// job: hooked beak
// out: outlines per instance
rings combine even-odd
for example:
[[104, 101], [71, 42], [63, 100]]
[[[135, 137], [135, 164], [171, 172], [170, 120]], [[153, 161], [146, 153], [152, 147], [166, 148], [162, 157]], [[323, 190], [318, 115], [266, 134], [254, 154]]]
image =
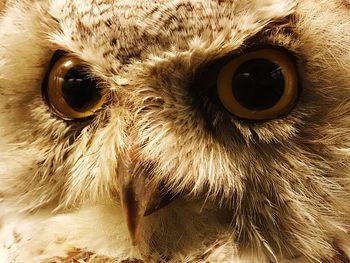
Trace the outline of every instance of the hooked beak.
[[152, 214], [171, 202], [175, 197], [174, 193], [164, 192], [163, 185], [157, 185], [152, 182], [151, 183], [152, 167], [140, 165], [136, 164], [129, 178], [122, 183], [121, 196], [122, 205], [132, 243], [135, 247], [139, 241], [142, 225], [143, 217]]

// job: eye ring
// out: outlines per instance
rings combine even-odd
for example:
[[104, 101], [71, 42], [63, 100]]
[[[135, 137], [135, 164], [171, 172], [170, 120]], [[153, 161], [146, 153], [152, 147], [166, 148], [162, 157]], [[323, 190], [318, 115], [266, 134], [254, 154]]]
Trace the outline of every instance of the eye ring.
[[[78, 120], [87, 118], [95, 114], [98, 110], [102, 108], [106, 101], [106, 97], [97, 86], [97, 82], [89, 76], [82, 61], [72, 56], [66, 55], [58, 58], [53, 64], [47, 75], [43, 88], [43, 96], [55, 115], [66, 120]], [[67, 79], [68, 74], [71, 78]], [[70, 84], [66, 81], [74, 83]], [[68, 88], [64, 86], [66, 84]]]
[[[242, 119], [255, 120], [263, 120], [272, 119], [280, 116], [287, 112], [294, 106], [298, 96], [298, 78], [294, 63], [292, 61], [289, 55], [282, 51], [275, 49], [262, 49], [247, 53], [232, 60], [222, 67], [218, 75], [217, 82], [217, 92], [222, 104], [229, 112]], [[284, 78], [284, 90], [282, 95], [278, 101], [271, 107], [267, 109], [250, 109], [242, 105], [233, 94], [233, 77], [241, 65], [251, 60], [267, 60], [279, 66]]]

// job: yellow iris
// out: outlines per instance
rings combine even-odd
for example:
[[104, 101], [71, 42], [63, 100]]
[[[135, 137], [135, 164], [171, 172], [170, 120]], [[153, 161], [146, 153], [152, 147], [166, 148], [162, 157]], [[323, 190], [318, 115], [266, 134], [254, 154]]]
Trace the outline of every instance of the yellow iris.
[[[218, 75], [217, 82], [217, 89], [218, 95], [222, 103], [227, 110], [234, 115], [240, 118], [251, 120], [265, 120], [275, 118], [280, 116], [287, 112], [294, 106], [298, 96], [298, 79], [295, 66], [289, 54], [277, 49], [260, 49], [240, 56], [230, 61], [222, 67]], [[265, 67], [269, 64], [275, 66], [274, 70], [270, 71]], [[258, 62], [262, 64], [256, 71]], [[238, 77], [240, 81], [235, 81]], [[278, 88], [278, 92], [274, 91]], [[246, 70], [242, 69], [244, 66]], [[251, 73], [249, 69], [252, 69]]]
[[46, 85], [44, 88], [44, 94], [48, 103], [57, 115], [64, 119], [82, 119], [92, 115], [103, 106], [106, 100], [104, 95], [101, 94], [101, 91], [94, 80], [90, 78], [84, 69], [80, 60], [71, 56], [63, 56], [56, 61], [50, 71], [48, 76]]

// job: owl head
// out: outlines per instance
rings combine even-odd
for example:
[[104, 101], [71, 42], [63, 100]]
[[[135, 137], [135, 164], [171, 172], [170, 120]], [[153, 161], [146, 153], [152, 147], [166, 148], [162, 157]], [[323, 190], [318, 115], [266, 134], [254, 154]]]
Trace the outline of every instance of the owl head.
[[[1, 12], [0, 25], [0, 191], [7, 206], [14, 207], [24, 214], [48, 209], [57, 214], [99, 204], [121, 208], [133, 242], [170, 260], [180, 254], [196, 262], [211, 257], [219, 262], [231, 262], [236, 257], [245, 257], [262, 262], [305, 256], [313, 262], [331, 262], [338, 254], [349, 254], [350, 242], [347, 233], [349, 229], [350, 79], [350, 11], [347, 1], [275, 0], [264, 1], [252, 0], [177, 0], [163, 1], [95, 0], [23, 1], [9, 0]], [[182, 233], [181, 242], [171, 244]]]

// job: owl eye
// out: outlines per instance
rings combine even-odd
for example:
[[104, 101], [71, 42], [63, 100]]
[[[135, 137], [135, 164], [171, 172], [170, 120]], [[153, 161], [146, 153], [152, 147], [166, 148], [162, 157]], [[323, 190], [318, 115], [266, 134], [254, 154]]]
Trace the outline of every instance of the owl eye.
[[43, 88], [43, 95], [48, 104], [56, 115], [66, 120], [82, 119], [93, 115], [100, 109], [101, 109], [105, 102], [105, 96], [101, 93], [101, 89], [99, 89], [96, 80], [92, 79], [87, 72], [86, 68], [83, 66], [81, 61], [71, 56], [62, 56], [54, 63], [47, 75]]
[[217, 90], [220, 101], [227, 110], [234, 115], [240, 118], [251, 120], [266, 120], [278, 117], [288, 112], [295, 105], [298, 95], [298, 82], [296, 68], [289, 54], [279, 50], [271, 49], [262, 49], [245, 54], [230, 61], [222, 67], [218, 75], [217, 84]]

